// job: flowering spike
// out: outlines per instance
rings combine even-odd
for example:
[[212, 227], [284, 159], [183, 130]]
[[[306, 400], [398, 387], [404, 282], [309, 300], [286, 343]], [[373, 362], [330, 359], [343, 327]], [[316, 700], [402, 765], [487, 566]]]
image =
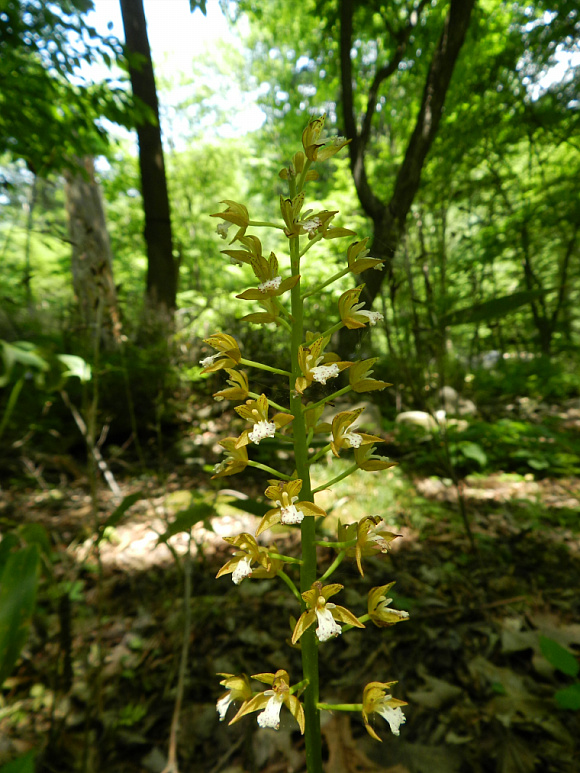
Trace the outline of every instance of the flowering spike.
[[408, 703], [394, 698], [386, 692], [391, 686], [397, 683], [396, 681], [386, 683], [374, 682], [367, 684], [363, 692], [362, 713], [364, 723], [368, 733], [376, 740], [383, 741], [369, 724], [369, 715], [373, 713], [377, 713], [387, 721], [394, 735], [400, 735], [400, 725], [404, 723], [407, 719], [400, 708]]

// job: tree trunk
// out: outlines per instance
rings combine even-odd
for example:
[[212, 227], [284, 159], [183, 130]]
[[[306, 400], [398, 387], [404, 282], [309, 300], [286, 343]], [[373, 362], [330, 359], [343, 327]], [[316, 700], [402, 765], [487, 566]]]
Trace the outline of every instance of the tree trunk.
[[[405, 228], [406, 219], [418, 190], [425, 160], [437, 133], [447, 93], [456, 62], [465, 39], [476, 0], [451, 0], [450, 8], [429, 67], [419, 112], [403, 160], [396, 177], [393, 193], [389, 202], [382, 201], [374, 192], [368, 179], [365, 164], [365, 151], [370, 135], [372, 117], [375, 111], [380, 83], [391, 75], [395, 67], [386, 67], [378, 71], [369, 96], [367, 109], [359, 132], [354, 110], [353, 81], [351, 54], [353, 31], [354, 0], [341, 0], [341, 28], [340, 45], [342, 100], [346, 133], [351, 142], [349, 146], [351, 172], [361, 205], [373, 222], [372, 256], [386, 260], [385, 272], [369, 271], [364, 273], [366, 301], [371, 305], [381, 289], [385, 277], [390, 284], [394, 281], [392, 262]], [[400, 45], [394, 61], [403, 56], [408, 32], [415, 21], [409, 21], [409, 28], [400, 35]], [[341, 332], [341, 342], [350, 352], [354, 342], [344, 328]]]
[[170, 209], [159, 120], [159, 108], [153, 67], [142, 0], [120, 0], [133, 95], [150, 109], [154, 120], [141, 119], [137, 126], [141, 183], [145, 221], [144, 237], [146, 242], [148, 263], [147, 280], [147, 302], [150, 310], [169, 320], [176, 305], [178, 274], [178, 265], [173, 253]]
[[112, 348], [120, 343], [121, 325], [118, 310], [115, 284], [113, 278], [111, 250], [100, 191], [94, 177], [93, 158], [87, 157], [78, 164], [85, 169], [77, 173], [65, 172], [66, 181], [65, 192], [69, 234], [72, 247], [72, 266], [73, 286], [83, 327], [90, 333], [92, 339], [99, 337], [105, 348]]

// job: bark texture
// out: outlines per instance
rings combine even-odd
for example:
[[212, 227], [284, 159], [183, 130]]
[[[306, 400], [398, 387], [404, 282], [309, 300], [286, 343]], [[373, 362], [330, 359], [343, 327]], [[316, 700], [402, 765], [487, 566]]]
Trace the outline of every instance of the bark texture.
[[83, 328], [91, 332], [91, 337], [99, 336], [103, 345], [109, 349], [120, 343], [121, 327], [117, 302], [116, 290], [113, 278], [112, 255], [100, 191], [94, 176], [93, 158], [87, 157], [79, 165], [84, 170], [77, 173], [67, 172], [65, 189], [69, 236], [72, 247], [72, 267], [73, 287]]
[[149, 309], [170, 317], [175, 307], [178, 277], [178, 265], [173, 253], [170, 207], [159, 119], [159, 107], [145, 15], [142, 0], [120, 0], [129, 65], [129, 72], [134, 96], [149, 108], [153, 121], [144, 119], [140, 120], [137, 126], [139, 157], [145, 224], [144, 234], [146, 243], [148, 263], [147, 278], [147, 296]]
[[387, 261], [385, 272], [367, 271], [364, 275], [366, 299], [370, 306], [380, 292], [382, 283], [388, 281], [393, 292], [392, 261], [404, 231], [406, 219], [420, 184], [422, 170], [429, 150], [437, 133], [448, 89], [456, 62], [465, 39], [476, 0], [451, 0], [449, 10], [429, 67], [418, 115], [401, 165], [397, 174], [391, 199], [387, 202], [380, 199], [373, 191], [367, 176], [365, 161], [365, 151], [370, 136], [372, 119], [376, 108], [380, 85], [396, 71], [405, 51], [410, 32], [417, 23], [426, 2], [420, 2], [409, 18], [408, 24], [397, 31], [393, 31], [397, 45], [393, 60], [377, 71], [369, 92], [366, 110], [359, 123], [354, 110], [351, 51], [353, 35], [353, 16], [356, 6], [355, 0], [341, 0], [341, 29], [340, 46], [342, 98], [346, 136], [352, 140], [349, 146], [351, 172], [361, 205], [373, 222], [372, 255]]

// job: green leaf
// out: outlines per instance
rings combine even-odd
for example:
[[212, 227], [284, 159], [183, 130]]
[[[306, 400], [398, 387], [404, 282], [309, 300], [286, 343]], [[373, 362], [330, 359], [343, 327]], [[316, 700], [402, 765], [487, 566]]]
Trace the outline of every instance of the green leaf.
[[198, 7], [205, 16], [207, 12], [206, 9], [206, 0], [190, 0], [190, 9], [192, 13]]
[[463, 456], [478, 462], [481, 468], [485, 467], [487, 463], [487, 457], [482, 447], [476, 443], [468, 441], [463, 441], [458, 444], [458, 447]]
[[263, 517], [268, 510], [272, 507], [268, 505], [265, 502], [250, 498], [245, 498], [243, 499], [234, 499], [226, 501], [228, 506], [259, 517]]
[[573, 710], [580, 710], [580, 683], [575, 683], [566, 688], [560, 690], [556, 692], [554, 697], [559, 708]]
[[34, 763], [34, 752], [32, 751], [4, 765], [0, 769], [0, 773], [34, 773], [35, 768]]
[[541, 652], [554, 668], [569, 676], [573, 677], [577, 676], [580, 669], [580, 665], [574, 655], [555, 641], [545, 636], [540, 636], [540, 644]]
[[158, 543], [166, 543], [170, 537], [183, 532], [189, 532], [194, 525], [200, 521], [204, 521], [211, 516], [217, 514], [213, 506], [206, 502], [201, 502], [176, 513], [174, 521], [170, 524], [164, 534], [159, 537]]
[[484, 322], [504, 316], [537, 299], [551, 290], [536, 290], [522, 291], [488, 301], [452, 311], [444, 316], [443, 323], [447, 326], [453, 326], [478, 322]]
[[13, 549], [20, 544], [16, 534], [11, 532], [4, 535], [0, 543], [0, 578], [1, 578], [6, 563]]
[[83, 384], [91, 380], [92, 375], [91, 366], [82, 358], [76, 355], [60, 354], [56, 358], [65, 365], [68, 369], [62, 374], [64, 378], [71, 377], [78, 377]]
[[38, 581], [39, 552], [37, 545], [32, 545], [10, 555], [5, 565], [0, 582], [0, 686], [14, 667], [27, 638], [30, 620], [34, 611]]
[[97, 539], [97, 544], [100, 543], [107, 528], [116, 526], [129, 508], [138, 501], [144, 498], [141, 492], [136, 492], [125, 497], [113, 512], [99, 528]]

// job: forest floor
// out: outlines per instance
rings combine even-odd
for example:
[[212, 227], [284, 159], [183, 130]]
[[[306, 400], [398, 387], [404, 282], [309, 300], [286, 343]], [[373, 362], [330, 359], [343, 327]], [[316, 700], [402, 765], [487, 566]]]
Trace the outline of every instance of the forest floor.
[[[363, 579], [352, 562], [343, 564], [332, 580], [346, 585], [336, 601], [362, 615], [369, 588], [396, 580], [393, 607], [409, 611], [410, 621], [385, 629], [352, 630], [321, 647], [321, 698], [327, 702], [360, 702], [362, 687], [370, 681], [398, 681], [393, 694], [409, 702], [400, 738], [393, 737], [380, 717], [373, 726], [385, 741], [380, 745], [366, 734], [360, 715], [323, 713], [323, 731], [327, 773], [475, 773], [493, 771], [504, 773], [576, 773], [580, 768], [579, 713], [558, 708], [553, 695], [575, 681], [554, 669], [542, 655], [543, 636], [578, 654], [580, 650], [580, 529], [580, 479], [535, 480], [520, 476], [495, 474], [463, 480], [458, 488], [438, 478], [412, 478], [397, 468], [359, 478], [348, 494], [337, 490], [333, 513], [320, 527], [331, 536], [338, 516], [343, 522], [360, 518], [365, 501], [376, 503], [379, 489], [390, 492], [375, 509], [399, 535], [388, 555], [367, 559]], [[158, 541], [175, 513], [187, 505], [188, 492], [207, 486], [208, 476], [182, 464], [161, 482], [153, 475], [119, 478], [123, 496], [139, 491], [143, 497], [102, 540], [98, 557], [94, 547], [94, 509], [85, 477], [43, 488], [22, 486], [0, 493], [1, 526], [38, 523], [47, 528], [53, 548], [49, 571], [44, 571], [32, 633], [17, 671], [8, 679], [0, 699], [0, 765], [33, 748], [39, 753], [37, 770], [67, 772], [162, 773], [166, 763], [183, 629], [183, 556], [188, 544], [184, 533], [172, 537], [168, 546]], [[194, 526], [192, 622], [189, 657], [178, 744], [180, 773], [278, 773], [304, 770], [304, 743], [293, 720], [287, 714], [278, 732], [259, 729], [253, 714], [231, 727], [219, 722], [215, 704], [221, 693], [218, 672], [251, 674], [287, 668], [294, 683], [300, 679], [300, 652], [287, 644], [297, 605], [276, 580], [246, 581], [236, 588], [228, 576], [215, 580], [216, 573], [232, 554], [222, 537], [255, 530], [259, 518], [227, 505], [211, 521]], [[99, 484], [97, 521], [102, 524], [118, 502], [107, 488]], [[226, 480], [252, 497], [263, 492], [263, 481], [246, 476]], [[297, 555], [295, 533], [277, 532], [276, 547], [287, 555]], [[477, 550], [472, 550], [458, 511], [458, 494], [463, 497]], [[334, 559], [330, 549], [319, 548], [321, 569]], [[323, 465], [315, 473], [321, 480], [328, 476]]]

